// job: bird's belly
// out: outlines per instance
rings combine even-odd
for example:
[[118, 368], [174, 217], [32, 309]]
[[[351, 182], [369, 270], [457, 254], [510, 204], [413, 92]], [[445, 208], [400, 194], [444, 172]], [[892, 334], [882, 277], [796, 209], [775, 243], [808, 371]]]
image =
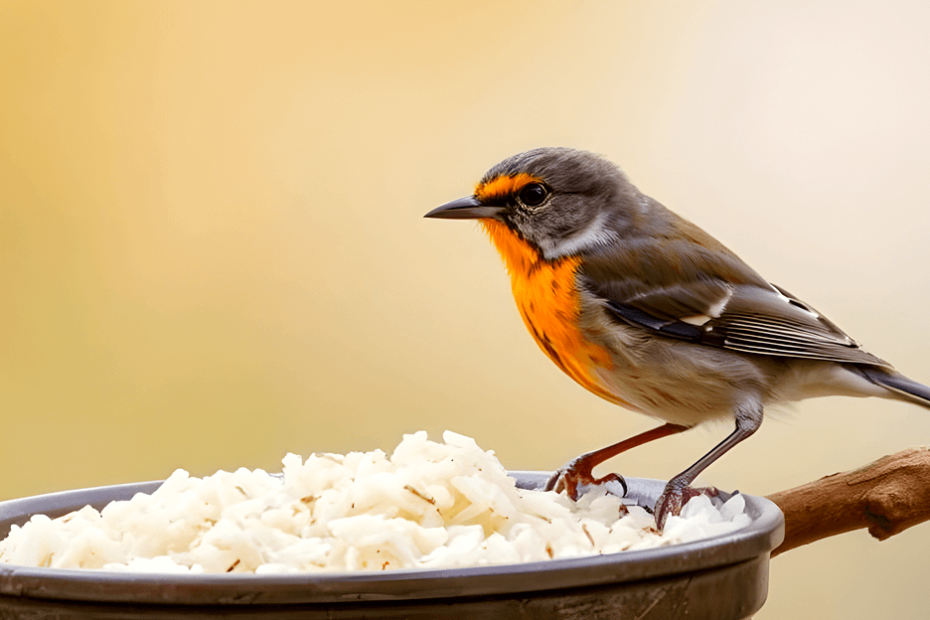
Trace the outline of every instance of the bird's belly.
[[686, 385], [682, 385], [671, 378], [662, 376], [648, 377], [623, 371], [598, 369], [599, 378], [610, 393], [621, 394], [627, 403], [627, 407], [665, 422], [691, 427], [710, 420], [730, 418], [733, 414], [733, 401], [728, 396], [726, 387], [718, 383], [696, 380]]
[[636, 328], [612, 322], [600, 308], [586, 308], [581, 323], [584, 332], [589, 340], [600, 343], [609, 353], [612, 363], [609, 367], [599, 367], [594, 370], [605, 388], [631, 405], [634, 409], [663, 421], [690, 427], [705, 421], [731, 417], [736, 404], [757, 394], [761, 379], [759, 367], [741, 355], [721, 350], [707, 350], [699, 345], [668, 338], [649, 336]]

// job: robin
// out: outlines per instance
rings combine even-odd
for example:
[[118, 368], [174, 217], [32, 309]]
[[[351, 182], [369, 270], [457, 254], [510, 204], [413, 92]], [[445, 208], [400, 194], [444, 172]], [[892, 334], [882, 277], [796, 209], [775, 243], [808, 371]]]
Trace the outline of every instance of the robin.
[[765, 406], [829, 395], [870, 396], [911, 401], [930, 408], [930, 388], [899, 374], [890, 364], [866, 351], [818, 311], [779, 286], [768, 282], [719, 241], [635, 188], [617, 166], [596, 154], [567, 148], [540, 148], [513, 156], [489, 169], [471, 195], [433, 209], [426, 218], [478, 219], [504, 260], [521, 317], [538, 345], [554, 363], [579, 384], [610, 402], [664, 421], [664, 425], [602, 449], [579, 456], [554, 473], [546, 489], [566, 492], [575, 499], [584, 486], [622, 480], [616, 473], [596, 480], [591, 470], [601, 462], [640, 444], [686, 430], [711, 419], [735, 419], [735, 431], [667, 484], [654, 509], [658, 529], [693, 496], [717, 491], [690, 486], [704, 469], [760, 427]]

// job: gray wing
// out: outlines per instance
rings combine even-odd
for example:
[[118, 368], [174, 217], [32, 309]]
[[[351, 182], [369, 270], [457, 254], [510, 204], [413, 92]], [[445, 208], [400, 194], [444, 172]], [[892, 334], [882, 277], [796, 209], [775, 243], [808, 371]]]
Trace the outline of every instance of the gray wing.
[[671, 304], [650, 297], [628, 300], [606, 299], [606, 309], [618, 320], [665, 336], [687, 340], [706, 345], [752, 354], [854, 363], [890, 367], [888, 363], [862, 349], [860, 345], [813, 308], [776, 286], [767, 290], [750, 284], [726, 288], [725, 284], [712, 302], [690, 307], [686, 314], [671, 319], [666, 310]]
[[888, 363], [869, 353], [819, 312], [783, 289], [769, 283], [728, 249], [698, 227], [676, 216], [653, 201], [654, 218], [666, 218], [661, 228], [649, 231], [627, 231], [623, 243], [595, 249], [587, 253], [579, 275], [579, 284], [603, 300], [605, 308], [615, 320], [662, 335], [749, 354], [843, 362], [889, 367]]
[[582, 284], [604, 301], [606, 310], [617, 320], [667, 337], [687, 340], [704, 345], [752, 354], [852, 363], [891, 367], [887, 362], [869, 353], [833, 323], [810, 306], [784, 290], [759, 278], [746, 278], [740, 283], [703, 273], [688, 277], [669, 278], [663, 283], [655, 282], [651, 287], [638, 280], [633, 286], [622, 278], [603, 278], [606, 273], [582, 274]]

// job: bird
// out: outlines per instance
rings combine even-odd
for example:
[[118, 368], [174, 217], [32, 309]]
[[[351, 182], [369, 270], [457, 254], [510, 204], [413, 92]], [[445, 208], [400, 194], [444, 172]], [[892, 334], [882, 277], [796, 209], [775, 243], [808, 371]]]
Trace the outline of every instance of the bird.
[[493, 166], [479, 181], [473, 194], [441, 205], [424, 216], [429, 218], [477, 220], [500, 254], [510, 276], [513, 295], [527, 329], [544, 353], [567, 375], [598, 397], [665, 423], [643, 433], [573, 459], [552, 474], [545, 489], [565, 492], [575, 500], [586, 487], [616, 481], [627, 487], [618, 473], [595, 479], [592, 469], [607, 459], [646, 442], [684, 431], [709, 420], [733, 420], [735, 429], [701, 458], [667, 482], [653, 509], [658, 530], [694, 496], [719, 494], [714, 487], [694, 488], [692, 483], [708, 466], [759, 429], [767, 407], [828, 395], [869, 396], [908, 401], [930, 408], [930, 388], [907, 377], [864, 348], [813, 307], [762, 276], [711, 235], [638, 190], [618, 166], [599, 154], [565, 147], [543, 147], [517, 154]]

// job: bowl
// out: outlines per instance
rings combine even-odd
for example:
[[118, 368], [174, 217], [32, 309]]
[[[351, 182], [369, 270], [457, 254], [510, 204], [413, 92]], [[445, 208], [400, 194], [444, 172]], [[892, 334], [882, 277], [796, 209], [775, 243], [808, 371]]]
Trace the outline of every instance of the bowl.
[[[754, 520], [745, 529], [693, 542], [651, 549], [541, 562], [443, 570], [405, 569], [379, 572], [249, 575], [127, 573], [80, 569], [39, 568], [0, 564], [0, 618], [203, 618], [350, 619], [455, 619], [508, 618], [576, 620], [677, 618], [725, 620], [747, 618], [760, 609], [767, 595], [770, 552], [784, 539], [784, 519], [778, 508], [767, 499], [746, 495], [746, 511]], [[99, 509], [112, 501], [129, 499], [136, 493], [152, 493], [162, 482], [156, 481], [76, 490], [0, 502], [0, 539], [6, 536], [13, 524], [21, 525], [40, 512], [54, 518], [89, 505]], [[666, 484], [658, 480], [627, 478], [630, 498], [652, 506]], [[549, 476], [549, 472], [510, 472], [520, 488], [539, 489]]]

